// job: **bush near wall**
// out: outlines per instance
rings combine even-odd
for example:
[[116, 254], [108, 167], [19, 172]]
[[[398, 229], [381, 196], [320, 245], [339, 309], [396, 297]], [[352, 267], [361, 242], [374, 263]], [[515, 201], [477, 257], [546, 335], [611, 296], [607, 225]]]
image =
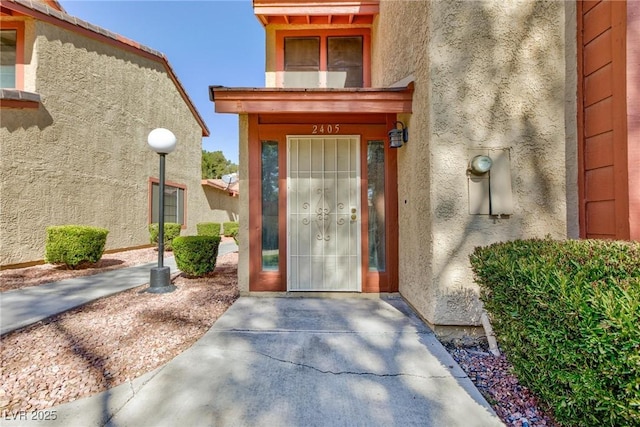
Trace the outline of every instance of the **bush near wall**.
[[224, 222], [223, 225], [223, 232], [225, 237], [233, 237], [233, 236], [239, 229], [239, 223], [237, 222]]
[[175, 260], [178, 268], [188, 276], [195, 277], [199, 277], [211, 272], [215, 269], [219, 246], [221, 240], [221, 236], [179, 236], [174, 239], [173, 243]]
[[200, 235], [216, 236], [220, 236], [221, 232], [221, 223], [207, 222], [205, 223], [199, 223], [196, 225], [197, 229], [197, 234]]
[[477, 283], [481, 286], [481, 297], [490, 316], [499, 342], [514, 367], [519, 379], [555, 410], [556, 419], [564, 425], [579, 426], [640, 426], [640, 243], [585, 240], [558, 241], [533, 239], [502, 243], [476, 248], [470, 259]]
[[100, 260], [104, 251], [107, 236], [109, 231], [103, 228], [77, 225], [63, 225], [61, 226], [51, 226], [46, 228], [45, 258], [45, 262], [53, 264], [63, 264], [68, 268], [72, 269], [84, 262], [94, 263]]
[[[175, 223], [164, 223], [164, 244], [165, 250], [172, 251], [172, 242], [174, 238], [180, 235], [181, 228], [181, 224]], [[151, 223], [148, 228], [150, 235], [150, 243], [157, 245], [158, 243], [159, 227], [159, 223]]]

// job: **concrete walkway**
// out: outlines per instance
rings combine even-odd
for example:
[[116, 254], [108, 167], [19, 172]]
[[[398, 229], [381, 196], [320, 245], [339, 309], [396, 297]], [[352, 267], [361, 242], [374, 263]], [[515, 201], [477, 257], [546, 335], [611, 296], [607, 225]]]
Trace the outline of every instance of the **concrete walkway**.
[[[97, 299], [149, 283], [150, 269], [158, 263], [153, 262], [137, 266], [113, 270], [95, 275], [76, 278], [30, 287], [0, 293], [0, 335], [29, 325], [54, 315], [85, 304]], [[219, 255], [237, 251], [237, 246], [232, 242], [221, 243], [219, 250]], [[169, 266], [172, 273], [179, 271], [173, 257], [167, 257], [164, 262], [164, 266]]]
[[380, 299], [360, 298], [319, 299], [307, 298], [241, 297], [198, 342], [164, 366], [135, 380], [97, 395], [53, 408], [48, 412], [57, 419], [40, 422], [4, 420], [3, 425], [83, 426], [292, 426], [396, 426], [479, 427], [503, 425], [468, 378], [425, 325], [397, 295]]

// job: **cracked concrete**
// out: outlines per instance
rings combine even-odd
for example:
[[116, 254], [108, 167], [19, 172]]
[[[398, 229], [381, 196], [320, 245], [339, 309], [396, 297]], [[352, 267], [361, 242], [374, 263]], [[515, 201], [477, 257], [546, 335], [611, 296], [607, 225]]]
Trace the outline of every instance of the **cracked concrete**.
[[270, 426], [493, 426], [503, 425], [477, 390], [431, 332], [400, 298], [370, 299], [355, 298], [339, 299], [241, 297], [196, 344], [163, 367], [145, 376], [96, 396], [55, 408], [59, 419], [46, 426]]

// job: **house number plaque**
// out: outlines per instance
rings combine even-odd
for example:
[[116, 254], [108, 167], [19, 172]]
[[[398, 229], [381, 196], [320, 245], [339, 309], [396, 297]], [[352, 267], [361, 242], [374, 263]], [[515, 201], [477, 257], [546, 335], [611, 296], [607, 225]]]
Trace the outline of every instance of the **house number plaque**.
[[340, 124], [313, 124], [312, 127], [312, 134], [338, 134], [340, 131]]

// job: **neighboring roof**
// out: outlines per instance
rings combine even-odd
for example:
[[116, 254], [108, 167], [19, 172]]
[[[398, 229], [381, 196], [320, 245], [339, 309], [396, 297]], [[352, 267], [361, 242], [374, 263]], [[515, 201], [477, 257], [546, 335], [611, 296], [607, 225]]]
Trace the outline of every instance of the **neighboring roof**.
[[200, 126], [202, 130], [202, 136], [209, 136], [209, 130], [191, 99], [187, 94], [165, 55], [158, 51], [152, 49], [120, 35], [67, 14], [57, 1], [53, 0], [0, 0], [1, 15], [24, 15], [62, 27], [94, 39], [107, 43], [138, 55], [161, 63]]
[[237, 181], [231, 184], [228, 183], [221, 179], [204, 179], [200, 182], [203, 186], [207, 186], [223, 191], [227, 192], [231, 196], [238, 196], [239, 192], [239, 182]]
[[254, 13], [264, 26], [271, 24], [372, 24], [375, 17], [379, 11], [379, 0], [372, 0], [355, 1], [351, 0], [317, 0], [313, 1], [305, 0], [253, 0]]
[[219, 86], [209, 86], [210, 100], [215, 103], [215, 111], [219, 113], [361, 113], [412, 113], [413, 82], [405, 87], [378, 88], [312, 89], [265, 88], [231, 88]]

